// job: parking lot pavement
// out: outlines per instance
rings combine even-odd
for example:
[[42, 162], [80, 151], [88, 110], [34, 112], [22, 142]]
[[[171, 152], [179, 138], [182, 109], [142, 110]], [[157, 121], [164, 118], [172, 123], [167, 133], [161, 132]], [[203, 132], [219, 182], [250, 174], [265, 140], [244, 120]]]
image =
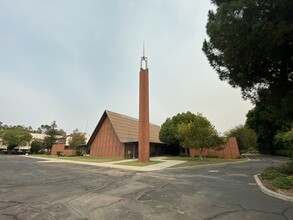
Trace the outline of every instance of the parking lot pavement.
[[269, 196], [261, 192], [255, 182], [253, 176], [258, 173], [264, 168], [273, 164], [275, 165], [285, 162], [277, 158], [269, 157], [265, 158], [261, 157], [246, 163], [229, 164], [194, 168], [170, 169], [159, 171], [141, 172], [65, 163], [38, 163], [39, 159], [26, 158], [18, 156], [0, 156], [0, 219], [108, 219], [213, 219], [293, 219], [293, 203], [280, 200]]

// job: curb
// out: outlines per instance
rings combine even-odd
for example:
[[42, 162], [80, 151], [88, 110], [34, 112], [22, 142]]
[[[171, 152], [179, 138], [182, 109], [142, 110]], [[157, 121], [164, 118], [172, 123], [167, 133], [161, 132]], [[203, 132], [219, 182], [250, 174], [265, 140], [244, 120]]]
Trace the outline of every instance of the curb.
[[254, 174], [254, 178], [261, 191], [266, 194], [285, 201], [293, 202], [293, 197], [291, 197], [277, 193], [273, 191], [272, 191], [265, 187], [259, 179], [258, 176], [259, 174], [255, 175]]

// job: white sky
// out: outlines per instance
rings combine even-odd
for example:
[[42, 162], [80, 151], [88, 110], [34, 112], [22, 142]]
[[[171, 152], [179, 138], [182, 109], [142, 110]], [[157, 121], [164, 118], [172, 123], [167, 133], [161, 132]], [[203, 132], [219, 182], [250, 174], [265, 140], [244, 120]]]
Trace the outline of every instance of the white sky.
[[81, 131], [85, 131], [87, 125], [87, 134], [92, 132], [105, 109], [138, 118], [138, 91], [140, 60], [142, 53], [142, 43], [145, 38], [150, 80], [150, 122], [160, 125], [168, 118], [183, 112], [190, 111], [194, 113], [200, 112], [212, 122], [218, 131], [223, 132], [237, 125], [245, 122], [246, 114], [252, 107], [249, 101], [243, 100], [239, 89], [234, 89], [226, 82], [219, 80], [217, 74], [210, 66], [201, 48], [203, 41], [206, 37], [205, 28], [208, 10], [213, 8], [209, 0], [52, 0], [0, 0], [0, 121], [9, 125], [30, 125], [35, 129], [42, 124], [50, 124], [53, 120], [57, 120], [57, 125], [68, 133], [77, 128]]

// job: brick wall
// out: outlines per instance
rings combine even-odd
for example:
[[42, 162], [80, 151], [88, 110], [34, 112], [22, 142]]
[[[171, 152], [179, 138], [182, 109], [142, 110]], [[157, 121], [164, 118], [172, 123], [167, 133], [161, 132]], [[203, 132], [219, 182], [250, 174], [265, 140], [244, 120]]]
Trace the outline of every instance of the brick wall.
[[124, 144], [120, 142], [112, 125], [108, 117], [104, 120], [104, 121], [99, 131], [93, 141], [91, 145], [90, 154], [90, 156], [95, 157], [109, 157], [120, 158], [124, 158]]
[[64, 149], [64, 150], [63, 152], [64, 156], [69, 156], [76, 155], [76, 150], [74, 149]]
[[[211, 149], [207, 149], [203, 151], [203, 156], [208, 156], [206, 155], [212, 156], [216, 156], [226, 158], [231, 158], [235, 159], [236, 158], [240, 155], [236, 138], [234, 137], [230, 137], [232, 138], [229, 138], [225, 148], [222, 150], [218, 151]], [[190, 156], [195, 157], [193, 156], [198, 156], [198, 150], [190, 148]]]
[[58, 151], [59, 153], [60, 151], [63, 152], [65, 148], [65, 144], [54, 144], [52, 147], [51, 151], [51, 155], [56, 155]]
[[52, 147], [51, 151], [51, 155], [57, 155], [57, 152], [63, 152], [64, 157], [65, 156], [69, 156], [76, 155], [76, 150], [74, 149], [65, 149], [65, 144], [54, 144]]

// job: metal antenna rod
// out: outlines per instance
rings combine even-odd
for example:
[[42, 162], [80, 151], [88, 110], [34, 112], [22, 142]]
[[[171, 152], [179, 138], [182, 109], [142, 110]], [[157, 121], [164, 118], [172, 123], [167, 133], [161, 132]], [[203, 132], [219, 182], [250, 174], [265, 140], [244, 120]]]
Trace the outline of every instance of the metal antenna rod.
[[[143, 38], [143, 56], [141, 58], [141, 63], [140, 61], [141, 67], [141, 68], [145, 69], [147, 69], [147, 57], [145, 55], [145, 41]], [[144, 60], [145, 68], [143, 68], [143, 65], [142, 64]]]
[[143, 57], [145, 57], [145, 40], [143, 38]]

